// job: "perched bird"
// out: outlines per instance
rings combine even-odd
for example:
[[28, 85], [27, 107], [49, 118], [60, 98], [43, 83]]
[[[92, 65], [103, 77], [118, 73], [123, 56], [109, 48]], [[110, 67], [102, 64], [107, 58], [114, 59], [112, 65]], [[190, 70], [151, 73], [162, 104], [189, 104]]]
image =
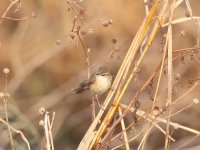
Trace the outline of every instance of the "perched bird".
[[87, 90], [91, 90], [92, 93], [97, 95], [101, 95], [106, 92], [110, 88], [112, 81], [112, 76], [111, 74], [106, 67], [100, 67], [97, 72], [94, 72], [89, 79], [82, 82], [80, 84], [78, 88], [71, 90], [76, 94], [78, 94], [83, 92]]

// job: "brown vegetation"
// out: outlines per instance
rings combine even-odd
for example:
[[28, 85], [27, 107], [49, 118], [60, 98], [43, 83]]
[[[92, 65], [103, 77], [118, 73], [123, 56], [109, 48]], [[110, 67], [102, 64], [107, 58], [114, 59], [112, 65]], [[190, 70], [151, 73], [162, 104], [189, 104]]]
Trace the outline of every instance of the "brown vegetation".
[[[0, 61], [1, 66], [0, 81], [1, 85], [0, 96], [0, 149], [77, 149], [83, 150], [92, 149], [141, 149], [145, 150], [170, 149], [181, 149], [185, 148], [200, 149], [199, 141], [200, 127], [199, 115], [200, 83], [200, 45], [199, 0], [166, 0], [142, 1], [124, 0], [118, 1], [114, 0], [84, 1], [75, 0], [47, 1], [38, 0], [30, 1], [12, 0], [10, 1], [1, 1], [0, 12]], [[99, 108], [89, 91], [79, 95], [75, 95], [70, 91], [82, 81], [88, 78], [100, 66], [107, 66], [112, 72], [114, 79], [111, 90], [98, 98], [104, 107]]]

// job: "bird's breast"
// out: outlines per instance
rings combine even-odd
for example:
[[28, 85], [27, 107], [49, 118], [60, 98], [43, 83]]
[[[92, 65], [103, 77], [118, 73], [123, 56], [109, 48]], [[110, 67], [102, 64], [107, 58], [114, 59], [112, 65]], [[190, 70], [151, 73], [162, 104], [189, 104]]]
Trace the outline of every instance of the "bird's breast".
[[98, 95], [100, 95], [107, 91], [110, 87], [111, 85], [112, 77], [110, 76], [104, 76], [96, 75], [95, 77], [95, 81], [94, 83], [90, 85], [90, 88], [92, 92]]

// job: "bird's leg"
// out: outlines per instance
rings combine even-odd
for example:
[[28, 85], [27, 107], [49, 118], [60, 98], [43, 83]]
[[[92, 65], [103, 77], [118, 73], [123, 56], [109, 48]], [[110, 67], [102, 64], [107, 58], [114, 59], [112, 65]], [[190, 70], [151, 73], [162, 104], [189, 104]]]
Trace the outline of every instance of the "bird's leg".
[[91, 106], [92, 110], [92, 122], [94, 120], [96, 116], [95, 105], [95, 98], [93, 94], [92, 96], [92, 102]]
[[97, 102], [100, 109], [104, 109], [104, 106], [99, 103], [101, 102], [99, 102], [97, 94], [94, 96], [97, 98], [95, 98]]
[[115, 91], [116, 89], [112, 87], [111, 88], [110, 86], [109, 91]]
[[98, 99], [98, 97], [95, 93], [95, 99], [97, 102], [99, 107], [101, 108], [101, 105]]

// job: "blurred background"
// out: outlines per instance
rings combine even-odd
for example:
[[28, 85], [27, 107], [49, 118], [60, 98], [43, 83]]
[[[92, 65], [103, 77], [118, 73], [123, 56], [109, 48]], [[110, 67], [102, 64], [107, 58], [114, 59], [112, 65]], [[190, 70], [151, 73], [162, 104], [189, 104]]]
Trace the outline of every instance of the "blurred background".
[[[90, 92], [86, 92], [80, 95], [74, 95], [71, 90], [79, 85], [80, 82], [88, 78], [88, 73], [86, 60], [88, 59], [90, 64], [90, 73], [96, 71], [99, 66], [108, 66], [114, 77], [131, 43], [134, 36], [142, 22], [145, 16], [144, 1], [122, 0], [98, 0], [94, 1], [90, 0], [81, 1], [53, 0], [31, 0], [27, 1], [19, 0], [0, 0], [0, 91], [4, 91], [6, 79], [3, 69], [8, 67], [9, 69], [7, 90], [10, 96], [8, 100], [8, 112], [10, 124], [23, 132], [31, 144], [32, 149], [41, 149], [45, 147], [44, 130], [38, 123], [44, 117], [38, 113], [39, 108], [43, 107], [51, 113], [56, 113], [52, 131], [55, 145], [55, 149], [66, 150], [76, 149], [84, 134], [87, 130], [92, 121], [91, 116], [91, 110], [92, 98]], [[151, 47], [144, 60], [137, 80], [130, 87], [130, 91], [124, 99], [126, 103], [140, 84], [144, 82], [152, 72], [156, 65], [161, 61], [162, 55], [162, 36], [166, 32], [166, 28], [162, 28], [156, 40]], [[192, 21], [173, 26], [174, 30], [174, 50], [192, 47], [198, 45], [198, 27]], [[184, 80], [200, 78], [199, 61], [191, 61], [191, 55], [175, 60], [174, 65], [174, 74], [179, 73]], [[175, 118], [175, 120], [185, 116], [185, 120], [180, 121], [186, 125], [189, 124], [196, 129], [200, 131], [199, 118], [200, 112], [199, 107], [193, 107]], [[9, 149], [9, 140], [7, 127], [0, 125], [0, 148], [5, 149]], [[191, 103], [193, 98], [200, 98], [199, 87], [198, 87], [185, 97], [184, 103], [181, 103], [177, 108], [181, 108]], [[164, 136], [160, 133], [153, 134], [148, 142], [149, 149], [158, 149], [162, 147], [163, 141], [155, 143], [156, 138], [155, 135]], [[187, 12], [185, 2], [179, 6], [175, 12], [174, 18], [184, 17]], [[26, 146], [18, 134], [13, 134], [16, 149], [25, 150]], [[141, 97], [141, 109], [146, 109], [151, 102], [147, 90]], [[175, 97], [178, 97], [188, 90], [187, 83], [176, 86], [175, 92]], [[199, 0], [194, 0], [190, 2], [194, 16], [200, 16], [199, 4]], [[166, 89], [166, 78], [164, 78], [160, 93], [159, 102], [157, 105], [162, 106], [165, 101], [162, 96]], [[0, 101], [0, 117], [5, 119], [5, 114], [3, 105], [3, 101]], [[106, 94], [98, 98], [101, 100], [105, 99]], [[181, 139], [182, 133], [178, 133], [177, 138]], [[152, 2], [148, 1], [147, 5], [152, 6]], [[198, 52], [195, 57], [200, 60]]]

